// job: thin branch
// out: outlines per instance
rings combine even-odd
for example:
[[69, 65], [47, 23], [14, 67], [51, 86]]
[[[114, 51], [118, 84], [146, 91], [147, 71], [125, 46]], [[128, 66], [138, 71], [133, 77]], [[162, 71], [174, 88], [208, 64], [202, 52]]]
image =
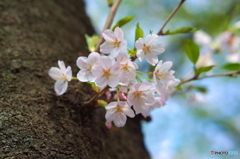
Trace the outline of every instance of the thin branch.
[[[111, 5], [110, 11], [109, 13], [106, 21], [102, 32], [107, 29], [109, 29], [113, 21], [113, 19], [118, 8], [122, 0], [116, 0], [112, 6]], [[100, 46], [103, 42], [104, 40], [102, 36], [101, 37], [98, 42], [97, 47], [96, 45], [95, 51], [98, 52], [100, 48]]]
[[105, 93], [108, 89], [109, 88], [107, 85], [106, 87], [101, 90], [101, 91], [94, 95], [91, 99], [86, 102], [82, 103], [85, 105], [89, 104], [94, 101], [98, 98], [102, 96], [104, 92]]
[[181, 0], [177, 7], [174, 9], [168, 17], [167, 19], [161, 28], [157, 35], [164, 35], [163, 30], [166, 25], [178, 10], [181, 6], [186, 0]]
[[237, 71], [225, 73], [223, 73], [211, 75], [199, 77], [196, 77], [196, 76], [186, 80], [181, 81], [180, 84], [183, 84], [191, 81], [198, 80], [205, 78], [213, 77], [226, 76], [232, 76], [230, 77], [235, 76], [238, 74], [240, 74], [240, 70]]

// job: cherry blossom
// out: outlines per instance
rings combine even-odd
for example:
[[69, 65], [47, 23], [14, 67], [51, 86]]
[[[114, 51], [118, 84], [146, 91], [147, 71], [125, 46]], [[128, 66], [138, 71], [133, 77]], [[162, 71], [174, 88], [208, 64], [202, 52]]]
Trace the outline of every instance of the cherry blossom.
[[127, 85], [129, 81], [130, 80], [134, 80], [136, 76], [136, 70], [138, 67], [136, 63], [132, 62], [128, 59], [128, 57], [125, 53], [121, 53], [117, 56], [116, 60], [120, 63], [120, 67], [119, 80], [120, 84], [125, 85]]
[[159, 94], [161, 98], [161, 103], [162, 105], [166, 105], [166, 101], [169, 99], [172, 92], [177, 85], [179, 85], [180, 81], [179, 79], [174, 78], [174, 79], [168, 82], [167, 85], [166, 85], [162, 83], [158, 83], [156, 86], [157, 91]]
[[100, 57], [99, 53], [95, 52], [93, 52], [89, 54], [88, 58], [83, 56], [79, 57], [76, 62], [77, 65], [81, 70], [78, 72], [77, 77], [79, 80], [79, 81], [86, 82], [88, 81], [93, 82], [95, 79], [95, 77], [93, 76], [91, 71], [93, 66], [98, 64], [98, 61]]
[[100, 46], [100, 50], [101, 52], [106, 54], [111, 53], [110, 56], [114, 57], [113, 58], [117, 57], [117, 55], [121, 52], [126, 52], [127, 50], [127, 42], [128, 41], [124, 40], [124, 35], [122, 30], [118, 27], [116, 28], [115, 28], [114, 32], [108, 29], [103, 32], [102, 35], [103, 37], [106, 41]]
[[127, 100], [130, 105], [133, 105], [134, 111], [135, 109], [136, 114], [143, 113], [145, 110], [146, 104], [152, 104], [155, 100], [153, 92], [154, 88], [151, 83], [147, 82], [142, 82], [144, 83], [137, 83], [133, 84], [133, 85], [128, 93], [128, 95]]
[[109, 85], [111, 87], [115, 87], [119, 84], [119, 80], [118, 76], [120, 69], [120, 65], [119, 63], [114, 61], [114, 59], [108, 56], [101, 56], [99, 60], [99, 61], [98, 65], [94, 65], [92, 68], [92, 73], [94, 77], [96, 77], [95, 81], [96, 85], [100, 87], [104, 87], [107, 85]]
[[160, 107], [166, 104], [165, 103], [160, 97], [155, 97], [155, 99], [153, 103], [151, 104], [146, 104], [144, 111], [142, 111], [142, 114], [145, 118], [150, 115], [150, 111], [154, 108]]
[[172, 66], [172, 62], [168, 61], [164, 63], [162, 63], [162, 60], [160, 61], [159, 62], [155, 68], [153, 75], [154, 75], [154, 81], [156, 85], [163, 84], [164, 87], [166, 87], [169, 81], [173, 80], [176, 78], [173, 75], [175, 71], [171, 70], [169, 70]]
[[137, 49], [137, 56], [141, 62], [146, 55], [146, 61], [149, 63], [154, 66], [155, 65], [158, 63], [158, 59], [157, 55], [158, 55], [164, 52], [165, 50], [164, 46], [158, 42], [158, 35], [154, 34], [150, 34], [143, 38], [139, 38], [135, 43], [135, 45]]
[[127, 102], [121, 101], [117, 101], [119, 102], [112, 102], [108, 104], [105, 108], [107, 111], [105, 117], [108, 123], [109, 122], [113, 121], [116, 126], [119, 127], [123, 127], [125, 125], [127, 118], [126, 116], [133, 118], [135, 115], [133, 111], [129, 105], [128, 106]]
[[71, 81], [72, 77], [72, 71], [70, 66], [69, 65], [66, 69], [64, 62], [62, 61], [58, 61], [59, 68], [57, 67], [51, 67], [49, 71], [48, 72], [49, 75], [52, 79], [56, 80], [55, 84], [54, 85], [54, 89], [57, 95], [61, 95], [66, 92], [66, 91], [68, 87], [68, 81]]

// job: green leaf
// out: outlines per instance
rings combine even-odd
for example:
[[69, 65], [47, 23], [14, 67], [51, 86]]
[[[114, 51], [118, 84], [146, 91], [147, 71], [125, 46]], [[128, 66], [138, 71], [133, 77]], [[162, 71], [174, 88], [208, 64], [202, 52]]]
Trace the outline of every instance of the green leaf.
[[176, 34], [189, 33], [194, 32], [200, 29], [192, 27], [186, 26], [183, 27], [180, 27], [172, 31], [168, 30], [163, 34], [172, 35]]
[[125, 17], [119, 20], [112, 28], [113, 31], [116, 27], [121, 27], [126, 24], [134, 18], [136, 17], [133, 16], [128, 16], [130, 17]]
[[213, 67], [216, 67], [213, 65], [209, 66], [207, 66], [198, 68], [196, 69], [196, 73], [199, 74], [210, 71]]
[[99, 36], [95, 34], [92, 36], [88, 36], [90, 35], [85, 34], [85, 38], [88, 46], [89, 51], [91, 52], [95, 51], [95, 49], [97, 45], [99, 38]]
[[179, 85], [175, 87], [177, 90], [182, 91], [183, 90], [182, 85]]
[[207, 88], [199, 86], [195, 86], [194, 88], [200, 92], [203, 93], [207, 93], [208, 89], [207, 91]]
[[143, 38], [144, 37], [144, 33], [142, 29], [140, 28], [139, 23], [136, 24], [135, 37], [135, 41], [139, 39], [139, 38]]
[[222, 66], [224, 67], [221, 68], [228, 70], [235, 71], [240, 70], [240, 63], [228, 63]]
[[196, 63], [199, 57], [199, 46], [190, 40], [188, 39], [186, 43], [184, 49], [185, 47], [185, 51], [190, 61], [194, 63], [192, 64], [196, 64]]

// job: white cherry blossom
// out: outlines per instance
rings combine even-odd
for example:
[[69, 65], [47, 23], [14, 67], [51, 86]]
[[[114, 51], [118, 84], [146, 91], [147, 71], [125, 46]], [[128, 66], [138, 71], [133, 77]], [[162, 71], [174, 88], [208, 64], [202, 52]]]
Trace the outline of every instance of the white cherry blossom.
[[120, 63], [120, 67], [119, 80], [120, 84], [125, 85], [127, 85], [129, 82], [129, 80], [134, 80], [136, 76], [136, 69], [138, 68], [137, 64], [129, 60], [127, 55], [125, 53], [121, 53], [117, 56], [116, 61]]
[[116, 28], [115, 28], [114, 32], [108, 29], [103, 32], [102, 35], [103, 37], [106, 41], [100, 46], [100, 50], [101, 52], [106, 54], [111, 53], [110, 56], [114, 57], [113, 58], [117, 57], [117, 55], [121, 52], [126, 52], [127, 50], [127, 42], [128, 41], [124, 40], [124, 35], [122, 30], [118, 27]]
[[99, 53], [95, 52], [93, 52], [89, 54], [88, 58], [83, 56], [79, 57], [76, 62], [77, 66], [81, 69], [80, 70], [77, 75], [77, 79], [78, 77], [79, 81], [84, 82], [91, 81], [89, 82], [94, 82], [95, 78], [92, 74], [92, 72], [91, 71], [93, 66], [98, 64], [98, 61], [100, 57]]
[[162, 106], [166, 104], [165, 103], [160, 97], [155, 97], [155, 99], [154, 103], [150, 104], [146, 104], [144, 111], [142, 111], [142, 114], [145, 118], [150, 115], [150, 111], [154, 108], [157, 108]]
[[119, 102], [112, 102], [108, 104], [105, 108], [107, 111], [105, 117], [107, 121], [108, 122], [109, 122], [113, 121], [116, 126], [119, 127], [123, 127], [125, 125], [127, 118], [126, 116], [133, 118], [135, 115], [133, 111], [129, 105], [128, 106], [127, 102], [121, 101], [117, 101]]
[[69, 65], [66, 69], [64, 62], [62, 61], [58, 61], [59, 68], [57, 67], [51, 67], [49, 71], [48, 72], [49, 75], [52, 79], [56, 80], [55, 84], [54, 85], [54, 89], [57, 95], [61, 95], [66, 92], [66, 91], [68, 87], [68, 81], [71, 81], [72, 77], [72, 71], [70, 66]]
[[142, 82], [144, 83], [136, 83], [132, 85], [130, 90], [128, 94], [127, 100], [130, 105], [133, 105], [134, 111], [135, 109], [136, 114], [142, 113], [144, 112], [146, 108], [146, 104], [152, 104], [155, 100], [153, 92], [154, 88], [151, 83], [147, 82]]
[[96, 85], [100, 87], [104, 87], [108, 85], [111, 87], [115, 87], [119, 84], [119, 80], [118, 76], [120, 69], [120, 64], [117, 62], [112, 58], [108, 56], [101, 56], [99, 60], [99, 61], [98, 65], [94, 65], [92, 68], [92, 73], [94, 77], [96, 77], [95, 81]]
[[154, 34], [149, 34], [144, 38], [140, 38], [136, 41], [135, 45], [137, 49], [137, 56], [141, 62], [143, 60], [146, 55], [146, 61], [149, 63], [154, 66], [155, 65], [158, 63], [158, 59], [157, 55], [158, 55], [164, 52], [165, 50], [164, 46], [158, 42], [158, 35]]
[[168, 61], [164, 63], [162, 63], [162, 60], [160, 61], [159, 62], [155, 68], [153, 75], [154, 77], [154, 81], [156, 85], [163, 84], [164, 87], [166, 87], [169, 81], [173, 80], [176, 78], [173, 75], [175, 71], [171, 70], [169, 70], [172, 66], [172, 62]]
[[162, 83], [158, 83], [158, 85], [156, 85], [157, 92], [158, 92], [161, 98], [161, 103], [162, 105], [166, 105], [166, 101], [170, 98], [172, 91], [173, 93], [174, 87], [176, 87], [180, 82], [180, 80], [175, 78], [173, 80], [169, 81], [167, 85], [166, 85]]

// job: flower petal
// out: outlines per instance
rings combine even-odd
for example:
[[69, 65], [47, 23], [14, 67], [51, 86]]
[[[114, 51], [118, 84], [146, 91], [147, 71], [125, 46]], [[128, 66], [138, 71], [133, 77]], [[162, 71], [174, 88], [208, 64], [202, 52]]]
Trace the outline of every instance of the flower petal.
[[159, 43], [155, 43], [154, 46], [153, 44], [151, 49], [153, 53], [154, 51], [154, 54], [158, 55], [164, 52], [165, 50], [164, 46], [163, 45]]
[[126, 115], [132, 118], [135, 116], [134, 112], [130, 107], [129, 109], [125, 109], [124, 112]]
[[54, 89], [57, 95], [61, 95], [66, 92], [66, 91], [68, 87], [68, 82], [66, 81], [56, 81], [54, 85]]
[[116, 38], [120, 41], [122, 41], [124, 37], [124, 33], [123, 33], [122, 29], [121, 29], [118, 27], [116, 27], [114, 31], [114, 34]]
[[153, 45], [153, 44], [158, 42], [158, 35], [154, 34], [148, 34], [145, 38], [145, 44], [148, 45]]
[[66, 72], [66, 68], [64, 62], [59, 60], [58, 63], [60, 70], [65, 73]]
[[113, 109], [111, 109], [107, 111], [105, 115], [106, 120], [109, 122], [113, 121], [114, 119], [115, 114], [115, 110]]
[[108, 80], [104, 77], [97, 77], [95, 80], [96, 85], [100, 87], [104, 87], [108, 84]]
[[70, 81], [71, 81], [72, 77], [72, 71], [70, 66], [68, 66], [66, 70], [66, 74], [65, 72], [67, 80]]
[[87, 82], [88, 80], [86, 76], [86, 72], [88, 71], [84, 70], [80, 70], [77, 74], [77, 79], [78, 77], [79, 81], [83, 82]]
[[79, 56], [76, 62], [76, 64], [79, 68], [80, 69], [88, 69], [87, 66], [88, 61], [87, 57], [81, 56], [80, 58]]
[[143, 49], [144, 45], [144, 39], [140, 38], [135, 42], [135, 45], [137, 49], [138, 50]]
[[146, 54], [146, 61], [152, 65], [155, 66], [158, 62], [158, 57], [154, 54]]
[[108, 85], [113, 88], [117, 86], [119, 84], [119, 80], [118, 76], [110, 76], [108, 81]]
[[61, 70], [57, 67], [51, 67], [49, 71], [48, 72], [49, 75], [52, 79], [57, 80], [60, 78], [61, 78], [62, 74]]
[[116, 115], [115, 113], [114, 124], [118, 127], [123, 127], [125, 125], [127, 118], [125, 114], [123, 113], [117, 113]]
[[103, 38], [108, 42], [111, 42], [115, 40], [115, 34], [112, 32], [114, 31], [112, 31], [108, 29], [106, 30], [102, 33]]
[[101, 46], [100, 44], [100, 52], [107, 54], [109, 54], [114, 47], [115, 46], [110, 45], [106, 40]]

